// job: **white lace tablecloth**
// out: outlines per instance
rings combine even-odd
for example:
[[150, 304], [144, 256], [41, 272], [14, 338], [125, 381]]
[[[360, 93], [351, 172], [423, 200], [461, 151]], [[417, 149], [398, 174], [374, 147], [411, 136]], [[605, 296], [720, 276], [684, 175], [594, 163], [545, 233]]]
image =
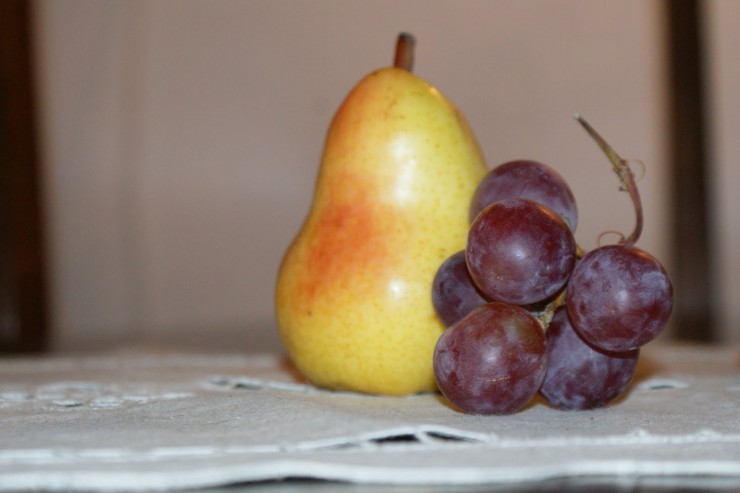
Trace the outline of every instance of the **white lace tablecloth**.
[[628, 395], [620, 403], [595, 411], [568, 412], [555, 410], [538, 401], [516, 415], [497, 417], [469, 416], [453, 410], [437, 395], [420, 395], [403, 398], [381, 397], [320, 390], [300, 381], [280, 354], [208, 355], [126, 352], [98, 356], [8, 359], [0, 360], [0, 490], [46, 489], [109, 490], [146, 490], [202, 487], [290, 477], [314, 478], [365, 483], [408, 484], [459, 484], [531, 481], [565, 477], [628, 476], [708, 476], [740, 479], [740, 349], [656, 346], [645, 347], [637, 376]]

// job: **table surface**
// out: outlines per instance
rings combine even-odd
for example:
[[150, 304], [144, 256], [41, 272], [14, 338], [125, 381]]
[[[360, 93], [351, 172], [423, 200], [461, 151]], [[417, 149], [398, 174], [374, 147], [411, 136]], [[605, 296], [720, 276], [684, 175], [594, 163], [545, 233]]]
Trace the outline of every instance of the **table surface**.
[[9, 358], [0, 360], [0, 491], [37, 490], [135, 491], [201, 488], [277, 492], [298, 490], [428, 492], [457, 491], [693, 491], [740, 490], [740, 348], [657, 345], [646, 346], [629, 393], [618, 402], [603, 409], [573, 412], [555, 410], [538, 401], [512, 416], [485, 417], [465, 415], [447, 406], [438, 394], [427, 394], [398, 398], [319, 390], [301, 379], [280, 353], [212, 355], [150, 351], [128, 351], [71, 357]]

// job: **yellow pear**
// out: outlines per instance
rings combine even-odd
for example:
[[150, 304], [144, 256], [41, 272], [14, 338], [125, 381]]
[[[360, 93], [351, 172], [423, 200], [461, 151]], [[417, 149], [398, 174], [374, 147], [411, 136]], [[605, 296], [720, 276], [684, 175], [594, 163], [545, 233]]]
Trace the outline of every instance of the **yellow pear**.
[[432, 362], [434, 345], [445, 328], [435, 314], [431, 299], [431, 287], [436, 270], [449, 255], [464, 248], [469, 225], [468, 210], [473, 192], [487, 170], [479, 145], [462, 115], [437, 89], [411, 73], [413, 38], [402, 33], [397, 46], [395, 66], [379, 69], [366, 76], [355, 86], [336, 113], [328, 131], [311, 208], [303, 226], [285, 254], [278, 276], [276, 292], [277, 325], [286, 351], [297, 368], [312, 382], [322, 387], [388, 395], [401, 395], [436, 390]]

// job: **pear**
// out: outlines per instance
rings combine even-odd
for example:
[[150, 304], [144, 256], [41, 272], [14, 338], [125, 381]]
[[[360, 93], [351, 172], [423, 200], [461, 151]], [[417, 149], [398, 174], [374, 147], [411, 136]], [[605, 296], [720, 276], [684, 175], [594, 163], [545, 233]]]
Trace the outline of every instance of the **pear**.
[[436, 390], [432, 362], [434, 347], [445, 327], [434, 312], [430, 291], [436, 270], [447, 257], [465, 247], [470, 199], [487, 169], [478, 142], [462, 115], [438, 90], [409, 71], [413, 62], [413, 37], [402, 33], [399, 37], [394, 66], [379, 69], [364, 77], [351, 91], [334, 116], [326, 138], [311, 208], [300, 231], [289, 247], [280, 266], [276, 288], [276, 317], [281, 340], [293, 364], [312, 382], [320, 387], [386, 395], [405, 395]]

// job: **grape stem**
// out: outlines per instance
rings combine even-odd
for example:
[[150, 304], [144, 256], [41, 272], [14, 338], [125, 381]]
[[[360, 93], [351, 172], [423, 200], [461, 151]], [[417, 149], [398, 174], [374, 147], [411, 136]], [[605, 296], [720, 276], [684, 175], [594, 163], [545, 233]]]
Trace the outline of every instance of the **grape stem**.
[[412, 34], [403, 32], [398, 35], [396, 46], [394, 61], [394, 67], [403, 69], [412, 73], [414, 60], [414, 48], [416, 40]]
[[641, 235], [643, 227], [643, 213], [641, 200], [636, 183], [634, 174], [629, 166], [628, 162], [619, 156], [616, 152], [596, 130], [584, 119], [578, 113], [573, 116], [580, 123], [606, 155], [609, 160], [612, 164], [614, 172], [617, 174], [625, 191], [627, 191], [631, 199], [635, 210], [636, 222], [633, 232], [626, 239], [623, 235], [622, 240], [618, 243], [626, 245], [634, 245], [638, 240]]
[[563, 289], [545, 308], [536, 318], [545, 331], [546, 331], [549, 326], [552, 319], [556, 310], [561, 306], [565, 304], [566, 300], [566, 289]]

